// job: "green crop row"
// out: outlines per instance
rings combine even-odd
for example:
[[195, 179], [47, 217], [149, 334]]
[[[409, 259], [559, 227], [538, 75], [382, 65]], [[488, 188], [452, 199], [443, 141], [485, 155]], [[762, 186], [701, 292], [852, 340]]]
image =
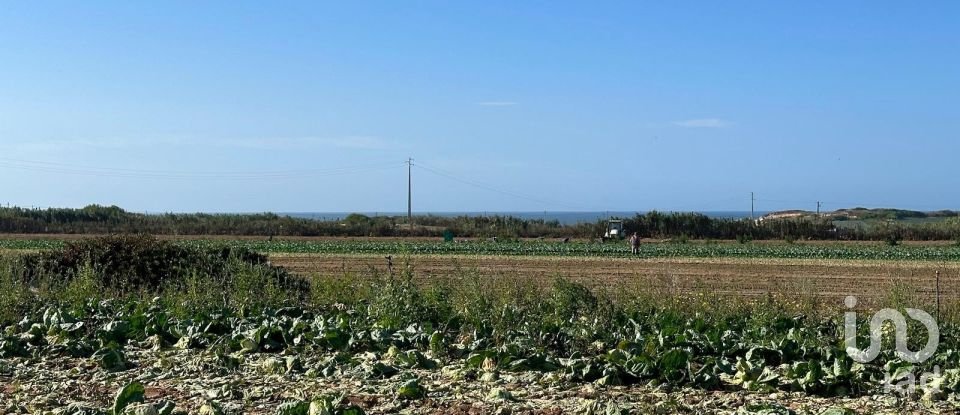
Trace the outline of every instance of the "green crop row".
[[[205, 248], [213, 248], [227, 246], [245, 248], [266, 253], [362, 254], [404, 255], [483, 255], [506, 256], [628, 257], [632, 257], [629, 247], [624, 244], [529, 242], [469, 242], [449, 243], [429, 241], [265, 241], [182, 240], [177, 244]], [[691, 257], [698, 258], [759, 258], [814, 259], [960, 261], [960, 246], [906, 246], [797, 244], [793, 245], [749, 244], [680, 244], [658, 243], [642, 245], [638, 257], [647, 258]], [[61, 240], [0, 240], [0, 249], [29, 250], [51, 249], [64, 245]]]
[[[360, 254], [398, 255], [402, 254], [527, 256], [614, 257], [632, 257], [629, 247], [623, 244], [527, 242], [473, 242], [451, 243], [424, 241], [411, 242], [391, 241], [273, 241], [211, 241], [195, 240], [180, 243], [202, 246], [223, 245], [240, 246], [260, 252], [277, 253]], [[906, 260], [947, 261], [960, 261], [960, 248], [952, 246], [874, 246], [728, 244], [664, 244], [642, 244], [638, 257], [649, 258], [689, 257], [704, 258], [776, 258], [819, 259]]]

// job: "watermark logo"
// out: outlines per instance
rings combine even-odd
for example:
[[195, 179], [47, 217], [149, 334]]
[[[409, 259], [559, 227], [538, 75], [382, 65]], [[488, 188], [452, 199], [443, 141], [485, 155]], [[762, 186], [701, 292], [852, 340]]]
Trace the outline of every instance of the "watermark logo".
[[[907, 307], [906, 312], [908, 316], [924, 325], [928, 333], [927, 342], [923, 348], [915, 352], [908, 349], [907, 321], [903, 314], [893, 309], [885, 308], [875, 313], [870, 321], [870, 344], [866, 350], [860, 349], [857, 344], [857, 313], [853, 311], [846, 311], [844, 317], [845, 347], [848, 355], [855, 361], [861, 363], [869, 363], [876, 359], [881, 351], [884, 323], [889, 322], [893, 324], [897, 357], [908, 363], [921, 363], [933, 356], [939, 345], [939, 329], [935, 319], [927, 312]], [[885, 375], [884, 385], [885, 390], [903, 393], [913, 393], [918, 387], [915, 376], [912, 372], [899, 376], [895, 379], [889, 373]], [[921, 375], [919, 388], [927, 392], [930, 388], [931, 380], [940, 376], [940, 367], [934, 367], [933, 373], [925, 373]], [[848, 309], [855, 309], [858, 300], [852, 296], [847, 296], [844, 302]]]
[[[894, 324], [895, 332], [896, 353], [899, 358], [910, 363], [920, 363], [931, 357], [936, 351], [939, 345], [939, 329], [935, 319], [929, 314], [921, 310], [910, 308], [906, 309], [907, 315], [923, 324], [929, 333], [926, 345], [921, 350], [914, 352], [909, 350], [907, 344], [907, 323], [903, 314], [893, 309], [885, 308], [874, 314], [870, 322], [870, 344], [867, 350], [857, 348], [857, 315], [855, 311], [845, 312], [845, 344], [847, 353], [855, 362], [866, 363], [873, 361], [881, 352], [883, 324], [888, 321]], [[856, 307], [857, 301], [854, 296], [847, 296], [845, 300], [846, 307], [852, 309]]]

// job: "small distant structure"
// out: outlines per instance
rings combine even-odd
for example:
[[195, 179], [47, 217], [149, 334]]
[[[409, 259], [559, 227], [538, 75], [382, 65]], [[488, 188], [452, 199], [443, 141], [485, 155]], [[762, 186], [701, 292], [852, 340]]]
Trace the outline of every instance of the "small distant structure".
[[624, 231], [624, 226], [622, 220], [612, 219], [608, 221], [606, 230], [602, 238], [602, 241], [611, 240], [621, 240], [625, 238]]

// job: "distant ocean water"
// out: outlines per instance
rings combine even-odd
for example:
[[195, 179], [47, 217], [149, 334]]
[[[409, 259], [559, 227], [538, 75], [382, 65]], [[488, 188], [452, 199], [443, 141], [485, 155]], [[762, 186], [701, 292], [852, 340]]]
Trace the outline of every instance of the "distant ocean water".
[[[567, 212], [560, 211], [556, 212], [524, 212], [491, 211], [487, 212], [414, 212], [414, 216], [423, 216], [430, 215], [444, 217], [469, 216], [511, 216], [523, 219], [535, 219], [556, 220], [563, 224], [574, 224], [588, 222], [593, 222], [614, 217], [625, 218], [632, 217], [637, 213], [644, 213], [646, 212], [626, 211]], [[406, 216], [406, 212], [283, 212], [278, 214], [294, 217], [321, 220], [340, 220], [352, 213], [358, 213], [370, 216]], [[750, 211], [706, 211], [701, 213], [712, 218], [739, 219], [750, 217]], [[753, 216], [759, 217], [769, 212], [756, 211]]]

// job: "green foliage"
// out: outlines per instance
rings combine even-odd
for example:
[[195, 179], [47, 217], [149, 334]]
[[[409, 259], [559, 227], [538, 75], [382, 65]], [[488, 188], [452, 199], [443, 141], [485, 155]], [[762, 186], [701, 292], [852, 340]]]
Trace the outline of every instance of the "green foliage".
[[309, 404], [308, 411], [308, 415], [363, 415], [364, 411], [359, 407], [348, 403], [344, 395], [335, 396], [325, 395], [313, 399]]
[[678, 244], [685, 244], [689, 242], [689, 238], [685, 233], [678, 236], [671, 238], [669, 242], [671, 243]]
[[[264, 241], [182, 240], [174, 244], [190, 250], [222, 252], [236, 252], [249, 251], [267, 253], [360, 254], [396, 255], [402, 253], [438, 255], [554, 256], [579, 257], [633, 257], [627, 244], [606, 244], [583, 242], [564, 243], [532, 241], [506, 243], [500, 242], [474, 241], [458, 243], [445, 243], [438, 241], [356, 240], [318, 241]], [[892, 249], [880, 246], [849, 244], [784, 244], [689, 243], [685, 244], [644, 244], [639, 257], [658, 258], [714, 258], [718, 257], [739, 258], [851, 259], [865, 260], [932, 261], [960, 261], [960, 245], [899, 245]], [[59, 249], [60, 245], [53, 245], [48, 241], [0, 240], [0, 248], [17, 247], [21, 249]], [[348, 292], [356, 287], [326, 283], [328, 289], [341, 293], [348, 299], [353, 296]], [[7, 259], [7, 268], [22, 269], [21, 265], [11, 266]], [[204, 274], [204, 268], [196, 271]], [[0, 266], [5, 263], [0, 257]]]
[[846, 215], [853, 216], [861, 220], [869, 220], [873, 219], [886, 220], [901, 220], [913, 218], [941, 217], [944, 216], [956, 216], [957, 212], [947, 211], [941, 211], [928, 213], [926, 212], [897, 209], [880, 208], [878, 209], [868, 209], [859, 207], [857, 208], [844, 210], [840, 211]]
[[378, 323], [384, 327], [391, 328], [401, 328], [430, 316], [429, 310], [426, 306], [424, 294], [412, 281], [413, 274], [409, 271], [405, 271], [398, 276], [391, 275], [379, 278], [374, 284], [371, 291], [372, 295], [369, 301], [370, 315], [377, 319]]
[[410, 400], [422, 399], [426, 394], [426, 389], [421, 385], [417, 379], [410, 379], [402, 384], [397, 390], [397, 397], [401, 399]]
[[143, 385], [137, 382], [132, 382], [123, 387], [117, 394], [114, 400], [114, 404], [112, 410], [112, 415], [122, 415], [125, 408], [132, 403], [143, 402], [144, 400], [145, 389]]
[[[123, 350], [147, 345], [208, 350], [205, 365], [212, 375], [226, 374], [242, 365], [243, 356], [258, 353], [272, 354], [262, 365], [264, 372], [280, 376], [307, 372], [307, 376], [334, 376], [345, 371], [366, 373], [370, 378], [393, 379], [398, 399], [422, 399], [427, 392], [417, 379], [408, 377], [411, 370], [434, 370], [449, 363], [460, 365], [481, 380], [495, 382], [501, 372], [537, 371], [557, 373], [571, 382], [595, 382], [600, 385], [623, 385], [655, 383], [711, 389], [729, 388], [731, 383], [749, 391], [799, 391], [818, 396], [855, 396], [877, 386], [877, 374], [888, 372], [898, 376], [923, 367], [860, 365], [849, 360], [838, 339], [842, 329], [840, 319], [819, 319], [798, 315], [765, 301], [724, 307], [682, 298], [656, 299], [635, 304], [616, 304], [578, 284], [558, 279], [549, 287], [502, 286], [509, 280], [486, 280], [453, 287], [443, 302], [430, 300], [429, 289], [401, 281], [373, 283], [385, 288], [355, 305], [329, 304], [275, 308], [220, 308], [218, 313], [179, 315], [161, 298], [142, 308], [134, 298], [87, 304], [76, 314], [56, 306], [22, 316], [0, 333], [0, 349], [12, 356], [78, 354], [100, 361], [110, 355], [119, 365], [102, 364], [102, 371], [125, 370]], [[278, 408], [277, 413], [360, 413], [340, 398], [324, 397], [290, 402]], [[935, 359], [953, 359], [960, 346], [957, 327], [946, 322], [940, 325], [944, 340]], [[142, 399], [142, 390], [134, 383], [118, 393], [116, 412]], [[333, 356], [324, 361], [301, 359], [301, 354], [319, 350]], [[393, 309], [379, 308], [392, 297], [400, 306]], [[512, 395], [496, 392], [496, 400], [510, 400]], [[216, 404], [209, 403], [207, 413], [216, 413]]]
[[900, 244], [903, 239], [902, 234], [897, 230], [891, 230], [885, 238], [884, 242], [889, 246], [896, 246]]
[[[308, 286], [306, 281], [278, 267], [271, 266], [266, 256], [246, 248], [227, 245], [203, 245], [177, 244], [147, 236], [114, 236], [70, 242], [59, 248], [24, 255], [18, 259], [15, 270], [11, 270], [15, 283], [36, 287], [44, 284], [67, 287], [65, 301], [76, 305], [92, 298], [101, 298], [106, 292], [117, 293], [139, 292], [144, 290], [152, 292], [175, 291], [197, 300], [196, 295], [224, 298], [243, 305], [268, 303], [278, 298], [301, 297], [306, 295]], [[219, 289], [209, 290], [207, 286], [214, 282], [219, 283]], [[231, 295], [224, 296], [224, 290]]]
[[[28, 287], [19, 275], [21, 269], [18, 262], [12, 258], [0, 256], [0, 321], [9, 321], [14, 320], [25, 314], [28, 310], [24, 308], [30, 301], [33, 296]], [[2, 345], [0, 345], [0, 354], [2, 354]]]
[[[75, 356], [95, 362], [102, 373], [131, 369], [124, 356], [133, 348], [203, 349], [201, 365], [215, 377], [235, 372], [259, 353], [271, 355], [256, 362], [265, 375], [286, 376], [335, 377], [346, 372], [391, 382], [388, 390], [403, 400], [423, 399], [428, 391], [412, 373], [446, 367], [463, 368], [463, 377], [494, 383], [510, 372], [536, 371], [551, 373], [567, 382], [595, 383], [600, 386], [650, 384], [709, 389], [739, 388], [757, 392], [798, 391], [817, 396], [854, 396], [876, 388], [885, 373], [900, 376], [927, 368], [890, 360], [860, 365], [848, 358], [841, 342], [842, 322], [835, 316], [804, 315], [771, 299], [725, 303], [694, 296], [664, 296], [642, 291], [625, 293], [637, 301], [618, 303], [581, 284], [558, 278], [545, 287], [509, 278], [460, 276], [454, 284], [416, 285], [412, 269], [343, 284], [363, 287], [350, 304], [287, 291], [255, 291], [256, 296], [274, 295], [274, 300], [257, 302], [245, 292], [270, 285], [271, 277], [247, 262], [226, 263], [232, 288], [223, 289], [220, 271], [198, 268], [185, 285], [136, 287], [122, 291], [105, 290], [89, 300], [52, 301], [72, 290], [90, 292], [83, 279], [102, 283], [104, 269], [90, 266], [69, 284], [53, 287], [49, 297], [29, 296], [16, 299], [18, 314], [0, 321], [0, 358]], [[359, 409], [333, 397], [308, 400], [302, 395], [277, 409], [278, 413], [357, 413]], [[946, 321], [939, 324], [943, 340], [932, 362], [953, 362], [960, 347], [960, 328]], [[143, 387], [132, 383], [118, 392], [113, 414], [143, 400]], [[747, 255], [771, 247], [725, 245]], [[692, 244], [662, 246], [682, 250], [721, 248]], [[210, 401], [199, 413], [222, 413], [222, 408]], [[500, 390], [491, 399], [508, 402], [513, 396]], [[807, 246], [779, 246], [774, 248], [806, 252]], [[944, 387], [960, 393], [960, 381], [950, 381]], [[324, 360], [300, 357], [316, 351], [324, 354]], [[899, 252], [900, 248], [877, 247], [877, 252]], [[424, 245], [439, 249], [453, 244]]]
[[[446, 217], [428, 215], [415, 217], [415, 227], [406, 227], [406, 217], [374, 216], [351, 214], [341, 220], [322, 220], [284, 216], [269, 213], [257, 214], [145, 214], [129, 212], [115, 206], [108, 207], [93, 205], [80, 209], [48, 209], [0, 208], [0, 233], [55, 233], [80, 234], [144, 233], [166, 235], [238, 235], [261, 236], [263, 241], [276, 241], [275, 236], [428, 236], [441, 238], [447, 230], [460, 237], [511, 239], [516, 238], [563, 238], [567, 237], [596, 238], [603, 234], [606, 225], [605, 221], [564, 225], [555, 220], [527, 219], [497, 215]], [[822, 240], [843, 239], [884, 241], [885, 231], [873, 227], [843, 226], [836, 228], [835, 223], [850, 221], [852, 215], [860, 222], [895, 221], [903, 227], [903, 238], [909, 240], [952, 240], [960, 235], [960, 228], [951, 223], [958, 212], [942, 211], [928, 213], [889, 209], [853, 209], [828, 218], [811, 216], [758, 221], [734, 219], [711, 218], [699, 213], [665, 212], [654, 211], [624, 219], [625, 230], [664, 239], [686, 236], [691, 239], [735, 239], [738, 235], [749, 234], [758, 239], [779, 239], [788, 233], [805, 239]]]
[[304, 401], [289, 401], [282, 404], [278, 407], [276, 411], [276, 415], [308, 415], [310, 407], [310, 402]]
[[122, 350], [117, 347], [104, 347], [93, 354], [92, 358], [94, 359], [99, 367], [105, 371], [112, 372], [122, 371], [128, 368], [128, 363]]
[[555, 220], [533, 219], [522, 219], [506, 216], [464, 216], [458, 217], [416, 216], [414, 228], [401, 229], [397, 224], [406, 222], [406, 217], [377, 216], [373, 217], [352, 213], [342, 220], [322, 220], [284, 216], [270, 213], [256, 214], [145, 214], [129, 212], [115, 206], [107, 207], [92, 205], [81, 209], [27, 209], [18, 207], [8, 208], [0, 207], [0, 233], [52, 233], [85, 234], [142, 233], [169, 235], [260, 235], [264, 240], [278, 236], [395, 236], [401, 232], [405, 235], [441, 237], [445, 228], [463, 237], [488, 237], [497, 236], [520, 237], [563, 237], [600, 235], [596, 224], [580, 224], [564, 226]]

